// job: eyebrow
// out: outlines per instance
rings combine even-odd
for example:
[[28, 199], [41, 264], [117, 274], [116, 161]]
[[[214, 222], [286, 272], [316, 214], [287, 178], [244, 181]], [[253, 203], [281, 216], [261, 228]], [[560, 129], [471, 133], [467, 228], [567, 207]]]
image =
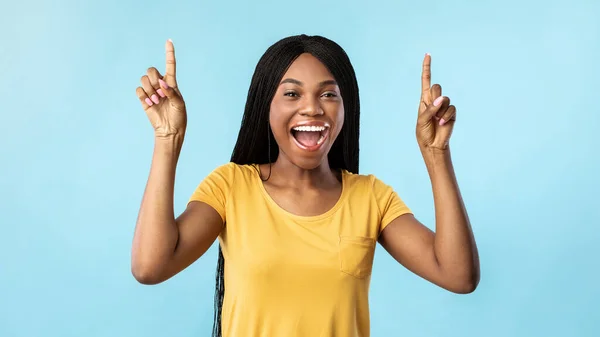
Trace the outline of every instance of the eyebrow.
[[[287, 78], [283, 80], [282, 80], [280, 84], [281, 85], [285, 83], [289, 83], [294, 84], [299, 86], [303, 86], [303, 84], [301, 81], [291, 78]], [[322, 87], [329, 85], [337, 85], [337, 82], [334, 80], [326, 80], [319, 83], [319, 86]]]

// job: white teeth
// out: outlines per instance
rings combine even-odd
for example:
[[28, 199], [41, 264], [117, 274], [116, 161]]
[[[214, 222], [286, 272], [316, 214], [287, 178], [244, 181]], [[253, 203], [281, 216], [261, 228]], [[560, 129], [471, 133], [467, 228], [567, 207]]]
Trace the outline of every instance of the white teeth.
[[297, 131], [314, 132], [320, 132], [325, 130], [326, 128], [323, 126], [296, 126], [298, 127], [294, 127], [293, 130]]
[[317, 143], [317, 145], [319, 145], [323, 142], [324, 138], [324, 136], [321, 136]]

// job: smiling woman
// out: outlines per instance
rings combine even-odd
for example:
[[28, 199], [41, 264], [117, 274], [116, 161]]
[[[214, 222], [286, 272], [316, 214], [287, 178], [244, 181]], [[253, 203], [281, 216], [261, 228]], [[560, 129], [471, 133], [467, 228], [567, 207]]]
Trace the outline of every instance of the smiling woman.
[[[315, 151], [321, 148], [321, 146], [328, 137], [330, 133], [331, 124], [324, 121], [316, 120], [304, 120], [293, 124], [290, 131], [294, 139], [297, 146], [304, 150], [311, 151]], [[318, 90], [320, 92], [328, 86], [335, 88], [331, 91], [323, 93], [321, 96], [338, 102], [342, 101], [338, 98], [339, 94], [339, 90], [337, 84], [334, 80], [320, 82]], [[297, 101], [300, 97], [297, 91], [292, 88], [285, 90], [284, 96], [292, 98]], [[301, 88], [304, 88], [304, 84], [300, 81], [288, 78], [282, 81], [281, 84], [290, 83]], [[299, 60], [294, 65], [300, 64], [302, 58], [311, 57], [310, 54], [306, 54], [299, 57]], [[274, 104], [277, 100], [273, 100]]]
[[344, 123], [344, 107], [341, 93], [337, 83], [333, 76], [325, 65], [310, 53], [302, 53], [289, 67], [275, 93], [270, 108], [270, 125], [279, 148], [280, 154], [284, 154], [288, 160], [306, 161], [294, 163], [306, 169], [312, 169], [318, 166], [327, 155], [340, 132]]
[[349, 58], [339, 45], [323, 37], [302, 35], [282, 39], [269, 48], [258, 63], [252, 80], [238, 137], [230, 162], [219, 167], [203, 179], [191, 197], [185, 211], [176, 219], [173, 214], [173, 190], [177, 160], [182, 146], [186, 123], [185, 105], [175, 79], [175, 57], [172, 41], [167, 42], [167, 64], [165, 77], [150, 67], [136, 92], [155, 130], [156, 138], [152, 167], [139, 214], [132, 251], [132, 273], [143, 284], [154, 284], [167, 280], [201, 257], [218, 237], [220, 243], [215, 298], [215, 320], [213, 336], [370, 336], [368, 295], [375, 248], [378, 241], [401, 264], [427, 280], [456, 293], [467, 293], [474, 290], [479, 280], [479, 265], [476, 247], [451, 164], [448, 142], [457, 111], [441, 93], [440, 85], [430, 86], [430, 55], [424, 58], [421, 102], [417, 124], [417, 139], [432, 180], [436, 210], [436, 234], [419, 222], [393, 189], [374, 176], [358, 174], [360, 110], [357, 81]]

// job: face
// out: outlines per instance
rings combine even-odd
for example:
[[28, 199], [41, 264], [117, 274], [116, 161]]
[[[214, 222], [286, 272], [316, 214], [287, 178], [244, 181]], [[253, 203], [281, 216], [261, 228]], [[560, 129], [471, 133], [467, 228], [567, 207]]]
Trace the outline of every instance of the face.
[[304, 169], [313, 169], [326, 162], [328, 153], [340, 132], [344, 122], [344, 108], [340, 90], [334, 78], [325, 66], [315, 57], [307, 53], [299, 56], [291, 65], [283, 77], [271, 103], [270, 124], [273, 133], [279, 147], [280, 154], [283, 158]]

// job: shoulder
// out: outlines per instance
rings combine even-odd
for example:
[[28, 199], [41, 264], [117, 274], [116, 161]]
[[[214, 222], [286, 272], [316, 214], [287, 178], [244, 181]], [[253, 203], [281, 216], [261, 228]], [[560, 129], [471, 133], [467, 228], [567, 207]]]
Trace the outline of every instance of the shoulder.
[[393, 220], [399, 216], [405, 214], [412, 212], [395, 190], [394, 188], [383, 181], [373, 174], [359, 175], [361, 174], [347, 174], [348, 187], [354, 198], [359, 198], [361, 203], [368, 201], [376, 208], [380, 218], [380, 232]]
[[387, 183], [374, 174], [354, 174], [345, 172], [345, 180], [346, 184], [345, 188], [347, 188], [349, 193], [355, 197], [366, 198], [376, 202], [380, 207], [400, 198], [395, 189]]
[[216, 167], [203, 178], [192, 195], [192, 199], [203, 201], [207, 196], [214, 199], [217, 199], [223, 202], [229, 197], [234, 189], [234, 186], [240, 186], [244, 185], [244, 181], [249, 182], [252, 177], [253, 171], [255, 169], [253, 165], [241, 165], [231, 162]]
[[258, 167], [257, 165], [249, 164], [239, 164], [232, 162], [228, 162], [215, 168], [201, 181], [200, 186], [206, 186], [210, 188], [217, 188], [224, 191], [224, 194], [229, 195], [232, 190], [239, 190], [245, 186], [251, 186], [256, 180], [259, 174]]
[[245, 176], [250, 176], [255, 173], [257, 169], [255, 165], [245, 164], [237, 164], [233, 162], [229, 162], [218, 166], [209, 173], [208, 177], [219, 177], [226, 180], [230, 181], [238, 177], [242, 178]]
[[344, 171], [345, 181], [349, 189], [354, 190], [361, 190], [364, 192], [371, 192], [374, 190], [384, 188], [389, 186], [381, 180], [374, 174], [357, 174], [346, 171]]

